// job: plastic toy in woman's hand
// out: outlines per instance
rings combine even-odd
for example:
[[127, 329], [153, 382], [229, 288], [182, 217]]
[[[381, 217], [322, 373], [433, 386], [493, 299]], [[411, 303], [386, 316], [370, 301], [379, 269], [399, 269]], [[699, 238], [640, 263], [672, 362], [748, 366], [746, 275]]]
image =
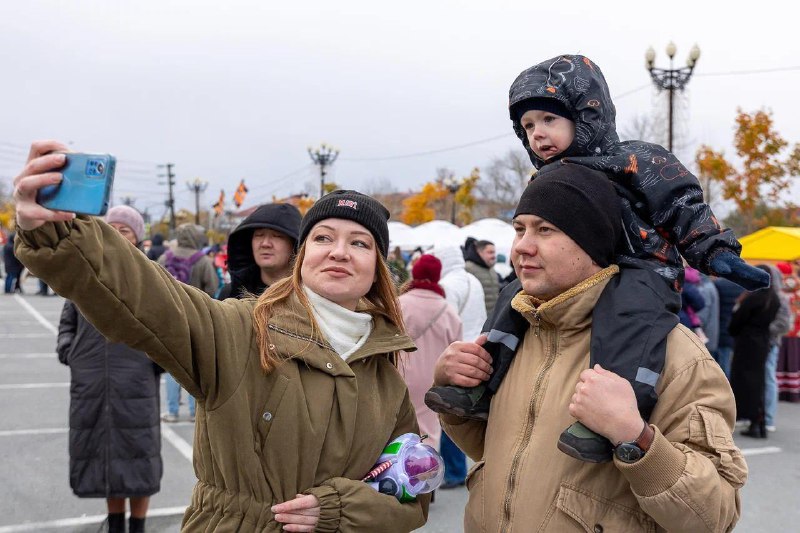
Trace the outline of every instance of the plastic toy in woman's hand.
[[385, 447], [375, 466], [363, 479], [380, 492], [386, 494], [394, 496], [401, 502], [415, 501], [417, 495], [432, 492], [442, 483], [444, 476], [444, 466], [442, 458], [437, 451], [430, 446], [422, 442], [423, 438], [413, 433], [407, 433], [396, 438]]

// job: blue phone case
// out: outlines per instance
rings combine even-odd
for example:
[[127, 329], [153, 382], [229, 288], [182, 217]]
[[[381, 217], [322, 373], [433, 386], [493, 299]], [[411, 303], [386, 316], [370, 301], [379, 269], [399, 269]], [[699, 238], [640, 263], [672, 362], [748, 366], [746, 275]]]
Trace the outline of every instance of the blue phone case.
[[64, 178], [60, 184], [41, 188], [37, 194], [37, 203], [49, 209], [98, 216], [104, 215], [109, 207], [109, 202], [116, 164], [116, 158], [109, 154], [97, 154], [67, 153], [65, 166], [60, 170]]

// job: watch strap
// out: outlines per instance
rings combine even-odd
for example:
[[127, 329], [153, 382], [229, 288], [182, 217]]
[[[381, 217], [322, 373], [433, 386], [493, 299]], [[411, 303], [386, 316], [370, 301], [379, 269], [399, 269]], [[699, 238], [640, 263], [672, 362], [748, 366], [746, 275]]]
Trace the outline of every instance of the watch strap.
[[651, 425], [645, 422], [644, 427], [638, 438], [632, 443], [636, 444], [643, 452], [647, 452], [650, 448], [654, 440], [655, 436], [655, 432]]

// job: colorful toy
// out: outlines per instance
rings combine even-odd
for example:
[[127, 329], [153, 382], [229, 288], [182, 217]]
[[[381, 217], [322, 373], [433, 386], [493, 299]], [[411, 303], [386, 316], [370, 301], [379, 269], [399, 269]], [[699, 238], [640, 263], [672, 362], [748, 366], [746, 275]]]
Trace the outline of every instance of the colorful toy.
[[410, 502], [415, 500], [417, 495], [432, 492], [442, 483], [444, 476], [444, 467], [443, 460], [437, 451], [421, 441], [425, 438], [412, 433], [406, 433], [396, 438], [385, 447], [374, 468], [361, 480], [367, 482], [380, 493], [395, 496], [400, 502]]

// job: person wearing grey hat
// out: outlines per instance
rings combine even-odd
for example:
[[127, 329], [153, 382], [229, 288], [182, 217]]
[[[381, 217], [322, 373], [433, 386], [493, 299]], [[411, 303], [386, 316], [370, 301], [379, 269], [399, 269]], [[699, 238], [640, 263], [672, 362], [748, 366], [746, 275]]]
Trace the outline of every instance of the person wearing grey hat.
[[126, 236], [130, 236], [134, 237], [136, 246], [139, 246], [144, 239], [145, 233], [145, 225], [142, 215], [135, 209], [127, 205], [119, 205], [111, 208], [107, 211], [105, 218], [106, 222]]
[[259, 296], [265, 289], [279, 280], [290, 275], [292, 263], [297, 245], [301, 219], [300, 211], [293, 205], [286, 203], [273, 203], [260, 206], [243, 220], [230, 235], [228, 239], [228, 268], [231, 278], [231, 282], [223, 286], [217, 295], [217, 299], [222, 300], [232, 297], [241, 298], [247, 295]]

